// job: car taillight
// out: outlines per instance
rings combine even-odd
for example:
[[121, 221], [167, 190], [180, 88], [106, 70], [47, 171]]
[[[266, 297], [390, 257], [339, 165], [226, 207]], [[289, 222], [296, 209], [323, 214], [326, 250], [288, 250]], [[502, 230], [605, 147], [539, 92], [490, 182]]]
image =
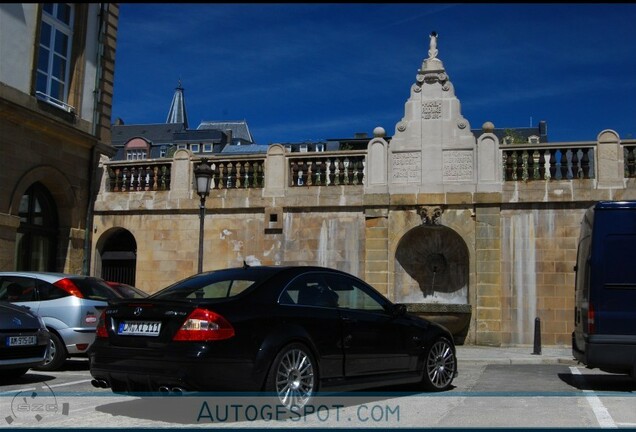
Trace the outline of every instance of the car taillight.
[[200, 308], [197, 308], [191, 313], [181, 326], [173, 338], [174, 341], [205, 341], [229, 339], [235, 335], [234, 329], [228, 321], [220, 315], [212, 311]]
[[593, 307], [591, 303], [590, 303], [588, 307], [588, 334], [595, 334], [596, 330], [595, 325], [595, 312]]
[[84, 297], [77, 286], [68, 278], [64, 278], [57, 281], [52, 284], [55, 286], [78, 298], [82, 298]]
[[106, 318], [105, 309], [101, 314], [96, 327], [96, 337], [99, 338], [108, 338], [108, 333], [106, 323]]

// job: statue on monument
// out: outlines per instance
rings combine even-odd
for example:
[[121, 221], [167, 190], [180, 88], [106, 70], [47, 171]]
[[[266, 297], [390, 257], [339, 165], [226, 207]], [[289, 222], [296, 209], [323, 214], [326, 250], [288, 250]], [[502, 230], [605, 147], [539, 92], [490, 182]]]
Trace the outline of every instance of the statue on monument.
[[430, 47], [428, 52], [429, 56], [429, 60], [437, 57], [438, 52], [437, 47], [437, 43], [438, 33], [434, 31], [430, 34]]

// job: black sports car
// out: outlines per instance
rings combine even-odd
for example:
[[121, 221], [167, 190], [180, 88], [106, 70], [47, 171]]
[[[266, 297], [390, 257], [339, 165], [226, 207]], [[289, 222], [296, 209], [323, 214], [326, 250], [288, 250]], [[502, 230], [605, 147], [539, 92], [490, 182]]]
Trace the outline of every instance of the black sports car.
[[244, 267], [198, 274], [176, 283], [144, 299], [116, 299], [104, 310], [98, 323], [97, 336], [89, 351], [93, 386], [109, 388], [118, 393], [141, 392], [254, 391], [276, 394], [282, 405], [303, 407], [317, 391], [342, 391], [398, 384], [421, 383], [423, 388], [432, 391], [448, 390], [458, 371], [453, 337], [444, 327], [406, 313], [405, 306], [392, 303], [363, 281], [344, 272], [320, 267], [305, 266], [291, 267]]

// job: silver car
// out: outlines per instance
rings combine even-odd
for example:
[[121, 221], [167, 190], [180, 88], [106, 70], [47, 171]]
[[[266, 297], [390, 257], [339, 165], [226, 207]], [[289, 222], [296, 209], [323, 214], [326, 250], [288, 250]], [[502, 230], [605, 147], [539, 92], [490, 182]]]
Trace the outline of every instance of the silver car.
[[42, 319], [27, 308], [0, 301], [0, 346], [0, 382], [9, 379], [15, 379], [25, 374], [29, 368], [40, 366], [44, 364], [48, 357], [49, 353], [50, 336]]
[[41, 370], [58, 370], [69, 356], [85, 356], [88, 349], [95, 338], [95, 328], [101, 312], [108, 304], [108, 299], [122, 298], [101, 279], [93, 277], [58, 273], [34, 272], [0, 272], [0, 300], [25, 306], [41, 317], [50, 333], [50, 356], [43, 365], [35, 368]]

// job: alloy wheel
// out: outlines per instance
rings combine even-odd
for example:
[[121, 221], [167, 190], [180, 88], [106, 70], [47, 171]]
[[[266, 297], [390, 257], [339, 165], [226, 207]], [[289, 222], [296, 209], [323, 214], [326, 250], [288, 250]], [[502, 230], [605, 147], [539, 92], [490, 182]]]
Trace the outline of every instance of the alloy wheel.
[[314, 368], [311, 357], [304, 350], [297, 348], [287, 350], [280, 360], [277, 367], [275, 387], [278, 398], [283, 405], [289, 409], [293, 407], [301, 408], [308, 402], [312, 395], [314, 388]]
[[434, 343], [429, 352], [426, 361], [426, 373], [430, 382], [435, 389], [442, 390], [449, 386], [454, 378], [456, 367], [456, 360], [451, 344], [445, 339], [439, 339]]

